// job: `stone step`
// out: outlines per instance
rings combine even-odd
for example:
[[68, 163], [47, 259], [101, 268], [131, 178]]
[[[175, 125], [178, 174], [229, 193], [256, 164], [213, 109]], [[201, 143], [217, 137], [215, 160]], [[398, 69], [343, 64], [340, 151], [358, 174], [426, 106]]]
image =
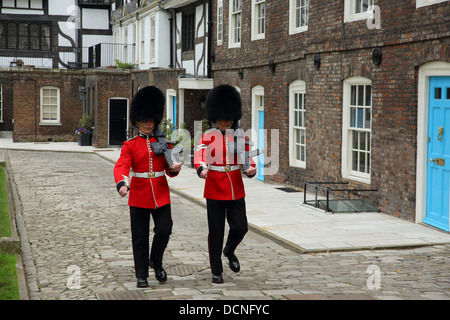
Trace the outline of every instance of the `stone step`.
[[12, 136], [13, 132], [11, 131], [0, 131], [0, 138], [12, 138]]

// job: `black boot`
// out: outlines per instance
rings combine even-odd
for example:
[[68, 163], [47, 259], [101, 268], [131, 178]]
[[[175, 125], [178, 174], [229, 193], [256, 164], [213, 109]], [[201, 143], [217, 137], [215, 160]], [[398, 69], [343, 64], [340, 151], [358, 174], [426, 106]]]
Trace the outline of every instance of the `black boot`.
[[221, 283], [225, 282], [223, 280], [223, 278], [221, 274], [215, 275], [213, 273], [212, 278], [212, 283]]
[[238, 259], [233, 253], [228, 256], [227, 257], [229, 261], [229, 266], [232, 271], [237, 273], [238, 272], [240, 271], [240, 264]]
[[153, 261], [150, 260], [149, 262], [149, 266], [153, 269], [154, 269], [155, 273], [155, 277], [159, 282], [163, 283], [167, 281], [167, 276], [166, 272], [162, 267], [156, 268], [154, 266]]
[[146, 278], [137, 278], [137, 287], [139, 288], [143, 288], [148, 287], [148, 283]]

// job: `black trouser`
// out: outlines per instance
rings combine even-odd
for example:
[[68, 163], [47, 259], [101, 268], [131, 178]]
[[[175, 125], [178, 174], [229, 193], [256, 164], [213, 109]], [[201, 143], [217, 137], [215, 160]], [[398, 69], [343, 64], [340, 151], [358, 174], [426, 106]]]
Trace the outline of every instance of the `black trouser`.
[[207, 199], [207, 207], [208, 225], [209, 231], [208, 240], [210, 260], [212, 274], [221, 274], [223, 271], [221, 257], [224, 236], [225, 224], [225, 218], [227, 219], [229, 226], [229, 232], [226, 244], [223, 252], [225, 256], [233, 254], [236, 248], [243, 239], [248, 230], [248, 226], [246, 213], [245, 201], [243, 197], [242, 199], [226, 201]]
[[155, 226], [153, 229], [154, 234], [150, 256], [150, 259], [153, 263], [155, 269], [162, 267], [162, 263], [163, 255], [168, 243], [172, 230], [171, 208], [169, 203], [168, 205], [155, 209], [150, 209], [134, 207], [130, 206], [130, 214], [133, 252], [135, 268], [135, 274], [137, 278], [148, 278], [149, 258], [149, 239], [150, 215], [152, 215]]

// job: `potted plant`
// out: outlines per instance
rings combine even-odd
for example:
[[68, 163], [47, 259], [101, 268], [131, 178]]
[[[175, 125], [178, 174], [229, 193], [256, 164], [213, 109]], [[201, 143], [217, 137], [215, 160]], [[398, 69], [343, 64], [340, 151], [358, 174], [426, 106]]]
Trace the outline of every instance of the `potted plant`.
[[16, 61], [16, 65], [19, 67], [23, 67], [24, 63], [25, 62], [21, 59], [17, 59]]
[[92, 120], [91, 116], [85, 113], [82, 117], [79, 122], [78, 128], [75, 132], [76, 135], [78, 135], [78, 144], [81, 146], [90, 146], [91, 144], [91, 138], [92, 132], [91, 128], [92, 124]]
[[116, 66], [117, 68], [126, 69], [134, 69], [135, 67], [135, 65], [134, 64], [121, 62], [120, 60], [116, 59], [115, 60]]

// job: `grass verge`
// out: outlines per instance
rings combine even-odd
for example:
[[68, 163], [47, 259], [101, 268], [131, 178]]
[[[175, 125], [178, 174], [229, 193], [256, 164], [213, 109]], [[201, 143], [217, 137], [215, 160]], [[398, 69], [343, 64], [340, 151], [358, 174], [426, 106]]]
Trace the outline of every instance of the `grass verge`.
[[[17, 263], [15, 255], [5, 254], [0, 252], [0, 300], [20, 300], [18, 285], [18, 282], [16, 268], [16, 263]], [[4, 167], [0, 166], [0, 237], [10, 237], [11, 234], [8, 205], [7, 195], [6, 180]]]

